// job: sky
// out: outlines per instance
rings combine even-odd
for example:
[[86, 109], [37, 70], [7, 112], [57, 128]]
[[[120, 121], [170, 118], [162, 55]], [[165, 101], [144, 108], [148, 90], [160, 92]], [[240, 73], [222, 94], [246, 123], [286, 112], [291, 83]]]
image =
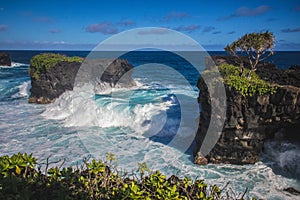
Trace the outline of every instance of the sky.
[[[160, 27], [178, 31], [190, 37], [201, 45], [207, 50], [223, 50], [225, 46], [247, 33], [270, 31], [275, 34], [275, 50], [283, 50], [300, 51], [300, 0], [274, 0], [270, 1], [254, 0], [249, 1], [241, 0], [204, 1], [200, 0], [104, 0], [93, 1], [89, 0], [71, 1], [53, 0], [49, 1], [19, 0], [0, 0], [0, 49], [33, 50], [91, 50], [99, 43], [121, 32], [137, 28], [149, 27]], [[169, 33], [160, 28], [158, 30], [139, 33], [159, 37]]]

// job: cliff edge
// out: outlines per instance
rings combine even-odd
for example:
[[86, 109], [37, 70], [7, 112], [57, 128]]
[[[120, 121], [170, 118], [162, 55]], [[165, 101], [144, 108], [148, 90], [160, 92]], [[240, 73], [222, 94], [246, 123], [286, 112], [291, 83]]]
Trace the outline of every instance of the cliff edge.
[[[202, 77], [200, 77], [197, 85], [200, 91], [198, 101], [201, 105], [202, 109], [200, 116], [199, 127], [195, 137], [194, 161], [196, 164], [219, 163], [244, 164], [252, 164], [258, 162], [260, 152], [264, 150], [264, 140], [276, 138], [280, 132], [282, 138], [300, 141], [300, 136], [299, 132], [300, 124], [300, 67], [295, 66], [285, 70], [276, 68], [273, 64], [261, 63], [259, 66], [254, 78], [249, 83], [234, 79], [228, 80], [224, 78], [224, 82], [226, 97], [226, 117], [223, 129], [217, 142], [208, 155], [204, 156], [199, 151], [204, 141], [207, 132], [211, 117], [215, 113], [211, 113], [211, 106], [214, 99], [209, 98], [214, 94], [209, 94], [208, 89]], [[233, 57], [217, 56], [212, 58], [219, 67], [218, 68], [224, 77], [224, 70], [239, 73], [238, 68], [228, 64], [236, 64]], [[211, 70], [209, 62], [207, 65], [208, 71]], [[216, 89], [210, 92], [218, 92]], [[217, 105], [215, 110], [219, 109]]]

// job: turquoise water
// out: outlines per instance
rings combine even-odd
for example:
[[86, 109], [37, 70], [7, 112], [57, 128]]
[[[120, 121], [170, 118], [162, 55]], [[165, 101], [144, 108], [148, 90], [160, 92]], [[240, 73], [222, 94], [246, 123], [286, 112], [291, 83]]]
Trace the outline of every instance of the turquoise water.
[[[217, 165], [197, 166], [193, 164], [190, 147], [197, 127], [199, 108], [197, 101], [198, 91], [195, 85], [198, 76], [189, 71], [190, 67], [180, 60], [173, 61], [164, 55], [157, 56], [163, 61], [151, 64], [145, 61], [153, 59], [150, 54], [145, 54], [140, 61], [133, 62], [135, 67], [134, 78], [136, 85], [129, 88], [112, 88], [104, 86], [99, 93], [94, 92], [94, 85], [89, 85], [66, 92], [52, 104], [48, 105], [27, 104], [30, 85], [28, 74], [28, 64], [19, 63], [12, 67], [0, 66], [0, 155], [21, 152], [31, 152], [43, 163], [50, 155], [50, 160], [55, 161], [62, 159], [66, 159], [65, 165], [76, 165], [81, 163], [84, 157], [104, 158], [107, 152], [116, 154], [118, 158], [118, 168], [137, 169], [137, 162], [146, 162], [152, 170], [160, 170], [168, 175], [175, 174], [182, 177], [187, 176], [194, 178], [204, 178], [208, 183], [217, 184], [222, 187], [229, 183], [229, 187], [241, 194], [248, 188], [248, 195], [262, 197], [266, 199], [295, 199], [295, 196], [289, 196], [281, 190], [287, 187], [294, 187], [300, 190], [299, 175], [299, 145], [286, 142], [279, 144], [272, 140], [266, 144], [266, 153], [262, 155], [262, 161], [254, 165]], [[132, 54], [129, 59], [140, 57]]]

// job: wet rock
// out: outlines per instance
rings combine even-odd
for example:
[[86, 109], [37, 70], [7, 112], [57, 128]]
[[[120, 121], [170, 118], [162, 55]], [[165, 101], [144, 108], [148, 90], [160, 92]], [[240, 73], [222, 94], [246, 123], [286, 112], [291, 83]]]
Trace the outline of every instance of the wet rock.
[[292, 187], [289, 187], [282, 190], [285, 191], [291, 194], [296, 195], [298, 195], [296, 196], [300, 195], [300, 191], [299, 191]]
[[[53, 102], [57, 98], [67, 90], [73, 90], [75, 79], [81, 81], [91, 82], [102, 81], [114, 85], [118, 82], [122, 82], [123, 86], [130, 86], [134, 84], [134, 82], [131, 76], [132, 72], [133, 66], [125, 60], [119, 59], [94, 59], [86, 60], [82, 62], [77, 61], [64, 61], [67, 59], [63, 58], [63, 60], [55, 62], [56, 63], [50, 66], [43, 65], [35, 66], [37, 62], [31, 62], [30, 69], [31, 87], [30, 91], [31, 95], [29, 99], [29, 103], [34, 103], [45, 104]], [[76, 76], [80, 73], [79, 77]]]
[[11, 66], [11, 61], [9, 53], [5, 52], [0, 52], [0, 65], [3, 66]]
[[198, 153], [195, 158], [194, 161], [195, 164], [202, 165], [207, 165], [208, 163], [208, 162], [207, 158], [206, 158], [199, 153]]
[[29, 99], [29, 103], [35, 103], [44, 104], [53, 102], [54, 100], [67, 90], [72, 90], [73, 88], [75, 77], [79, 68], [82, 64], [79, 62], [71, 62], [61, 61], [55, 65], [50, 67], [50, 69], [42, 68], [36, 76], [36, 66], [30, 65], [31, 90], [30, 88], [31, 95]]

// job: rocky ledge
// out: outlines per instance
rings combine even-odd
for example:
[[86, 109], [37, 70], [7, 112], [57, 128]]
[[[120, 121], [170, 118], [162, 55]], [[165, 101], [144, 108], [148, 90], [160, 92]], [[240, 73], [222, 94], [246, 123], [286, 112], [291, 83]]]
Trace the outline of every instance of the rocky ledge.
[[[78, 57], [69, 57], [58, 54], [41, 54], [33, 57], [30, 62], [29, 73], [30, 71], [31, 85], [29, 103], [47, 104], [52, 102], [67, 90], [73, 90], [75, 79], [80, 79], [80, 81], [94, 81], [98, 80], [114, 85], [119, 81], [124, 80], [123, 76], [127, 77], [125, 84], [135, 84], [131, 76], [133, 66], [125, 60], [119, 59], [85, 59]], [[80, 77], [76, 77], [78, 73]]]
[[[294, 66], [286, 70], [278, 69], [272, 64], [263, 63], [258, 66], [257, 74], [261, 79], [269, 81], [276, 85], [276, 92], [268, 92], [264, 94], [260, 94], [256, 91], [252, 96], [243, 95], [227, 84], [225, 84], [226, 100], [226, 117], [223, 129], [217, 142], [208, 155], [202, 156], [200, 149], [203, 144], [208, 128], [212, 114], [216, 114], [211, 112], [212, 104], [216, 107], [216, 111], [218, 112], [220, 102], [216, 102], [209, 97], [215, 94], [209, 94], [208, 89], [202, 77], [200, 77], [197, 85], [200, 91], [198, 100], [202, 107], [200, 116], [199, 127], [195, 138], [194, 161], [196, 164], [219, 163], [244, 164], [252, 164], [259, 161], [259, 155], [263, 150], [265, 140], [279, 137], [282, 139], [292, 139], [295, 141], [300, 141], [300, 136], [299, 132], [300, 124], [300, 67]], [[236, 63], [233, 57], [220, 56], [212, 58], [217, 65], [224, 64], [233, 64], [239, 66], [236, 60]], [[215, 89], [210, 92], [216, 93], [219, 91]], [[207, 68], [210, 68], [210, 63], [207, 63]]]
[[0, 65], [3, 66], [11, 66], [11, 61], [9, 53], [5, 52], [0, 52]]

